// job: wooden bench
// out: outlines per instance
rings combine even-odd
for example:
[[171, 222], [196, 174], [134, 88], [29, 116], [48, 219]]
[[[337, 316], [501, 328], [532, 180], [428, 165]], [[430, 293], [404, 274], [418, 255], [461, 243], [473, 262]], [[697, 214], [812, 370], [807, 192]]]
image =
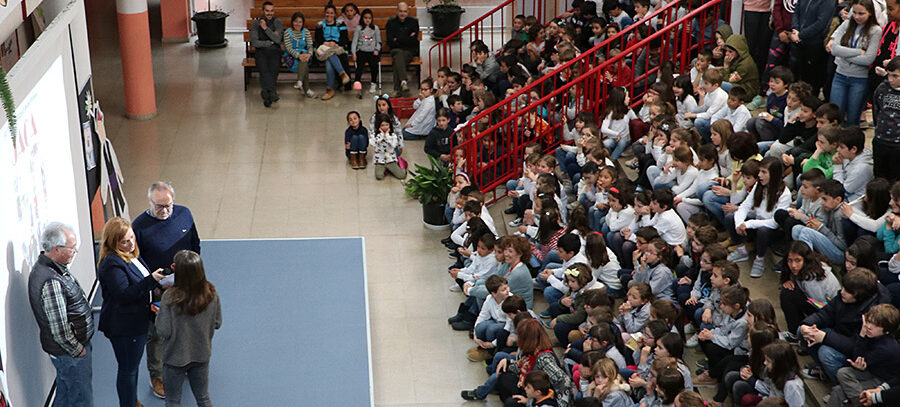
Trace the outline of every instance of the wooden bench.
[[[242, 66], [244, 74], [244, 90], [247, 90], [253, 72], [258, 72], [254, 56], [255, 51], [250, 44], [250, 31], [244, 33], [245, 51], [245, 57], [242, 62]], [[389, 70], [392, 69], [392, 59], [390, 53], [390, 47], [384, 42], [381, 52], [380, 64], [383, 72], [385, 67]], [[421, 78], [421, 72], [422, 60], [420, 56], [414, 56], [409, 65], [415, 73], [417, 83]], [[317, 61], [314, 63], [310, 64], [310, 73], [320, 73], [325, 72], [325, 66]], [[281, 73], [290, 73], [290, 71], [282, 62]], [[381, 31], [382, 38], [386, 38], [386, 33], [383, 27]], [[422, 37], [422, 32], [418, 31], [418, 39], [421, 43]], [[355, 61], [349, 61], [349, 67], [355, 67]], [[248, 30], [253, 21], [252, 19], [247, 21]], [[349, 33], [351, 41], [353, 37], [353, 31]], [[315, 60], [314, 56], [311, 60]]]

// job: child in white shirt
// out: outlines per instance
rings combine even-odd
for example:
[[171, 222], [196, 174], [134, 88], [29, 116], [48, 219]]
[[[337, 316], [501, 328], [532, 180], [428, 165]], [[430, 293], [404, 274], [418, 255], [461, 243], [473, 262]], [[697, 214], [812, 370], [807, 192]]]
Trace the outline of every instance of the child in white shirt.
[[720, 69], [707, 69], [703, 76], [704, 83], [700, 86], [701, 101], [701, 105], [692, 112], [686, 113], [684, 117], [688, 119], [694, 119], [694, 124], [697, 130], [705, 140], [709, 140], [711, 118], [720, 110], [726, 107], [728, 94], [720, 88], [723, 79], [723, 75]]
[[747, 93], [743, 88], [735, 87], [730, 92], [726, 103], [726, 107], [720, 110], [712, 116], [711, 123], [715, 123], [718, 119], [725, 119], [731, 121], [734, 132], [740, 132], [747, 131], [747, 124], [751, 117], [750, 111], [744, 106], [743, 101]]

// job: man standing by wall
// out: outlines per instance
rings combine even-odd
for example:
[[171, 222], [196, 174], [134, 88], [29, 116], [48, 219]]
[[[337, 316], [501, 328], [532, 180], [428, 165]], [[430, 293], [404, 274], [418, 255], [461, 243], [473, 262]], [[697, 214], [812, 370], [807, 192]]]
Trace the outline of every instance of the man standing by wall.
[[278, 100], [276, 89], [276, 80], [281, 67], [281, 57], [282, 53], [281, 46], [283, 39], [283, 25], [280, 19], [275, 18], [274, 4], [266, 0], [262, 5], [263, 16], [253, 21], [250, 30], [250, 43], [255, 49], [255, 61], [260, 74], [261, 95], [266, 107], [270, 107], [272, 103]]
[[408, 16], [408, 5], [404, 2], [400, 2], [397, 7], [397, 15], [390, 18], [386, 24], [387, 43], [391, 51], [394, 86], [395, 93], [404, 93], [408, 91], [407, 76], [408, 67], [413, 58], [419, 54], [419, 42], [418, 38], [419, 28], [418, 19]]
[[[155, 270], [161, 268], [167, 271], [173, 262], [174, 256], [179, 250], [191, 250], [200, 254], [200, 239], [190, 210], [186, 207], [174, 204], [175, 190], [169, 183], [159, 181], [152, 184], [148, 189], [149, 209], [135, 218], [132, 224], [136, 242], [142, 257], [150, 269]], [[155, 321], [151, 320], [148, 331], [147, 346], [147, 364], [151, 380], [151, 386], [155, 395], [161, 398], [165, 397], [162, 378], [162, 342], [156, 331]], [[162, 293], [154, 293], [154, 301], [159, 301]]]
[[41, 236], [42, 251], [29, 276], [28, 285], [29, 301], [40, 331], [40, 342], [43, 350], [48, 353], [57, 372], [54, 407], [66, 406], [93, 407], [92, 388], [92, 363], [90, 342], [94, 332], [91, 306], [82, 288], [68, 270], [78, 250], [77, 238], [72, 227], [55, 222], [46, 226]]

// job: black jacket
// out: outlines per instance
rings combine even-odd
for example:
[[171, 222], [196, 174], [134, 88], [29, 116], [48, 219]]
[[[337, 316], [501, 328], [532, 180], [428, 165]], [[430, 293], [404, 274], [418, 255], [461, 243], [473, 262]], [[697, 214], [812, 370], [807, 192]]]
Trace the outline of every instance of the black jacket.
[[863, 357], [866, 361], [866, 370], [879, 379], [883, 381], [887, 381], [900, 376], [900, 369], [896, 369], [900, 364], [900, 345], [895, 338], [889, 335], [883, 335], [876, 338], [861, 337], [857, 336], [850, 359], [854, 360], [858, 357]]
[[865, 301], [859, 301], [849, 304], [843, 302], [842, 297], [838, 296], [830, 301], [825, 307], [804, 319], [802, 324], [809, 326], [816, 325], [819, 330], [827, 330], [823, 343], [846, 355], [853, 353], [855, 342], [862, 324], [862, 316], [872, 307], [879, 304], [890, 303], [891, 299], [888, 291], [882, 284], [878, 282], [878, 290], [872, 297]]
[[[114, 253], [108, 255], [101, 260], [98, 270], [98, 278], [102, 290], [103, 300], [100, 316], [98, 329], [108, 337], [126, 337], [142, 335], [147, 333], [150, 319], [152, 315], [150, 308], [150, 291], [160, 286], [151, 274], [144, 278], [134, 263], [143, 260], [135, 259], [128, 263], [120, 257]], [[150, 274], [154, 271], [147, 269]]]
[[439, 160], [441, 154], [450, 154], [451, 148], [451, 139], [452, 129], [449, 127], [443, 130], [436, 126], [435, 126], [426, 137], [424, 151], [429, 155]]
[[402, 21], [395, 16], [390, 18], [385, 25], [387, 40], [387, 45], [392, 49], [401, 49], [409, 51], [414, 55], [419, 55], [419, 43], [418, 36], [419, 28], [418, 19], [411, 17], [407, 17]]

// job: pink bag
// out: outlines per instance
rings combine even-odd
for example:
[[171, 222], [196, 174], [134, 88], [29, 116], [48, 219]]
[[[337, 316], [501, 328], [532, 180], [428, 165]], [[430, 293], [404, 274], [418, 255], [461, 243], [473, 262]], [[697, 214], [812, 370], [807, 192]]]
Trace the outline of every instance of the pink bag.
[[398, 165], [401, 169], [405, 169], [404, 170], [408, 168], [408, 164], [406, 160], [405, 159], [401, 157], [397, 157], [398, 159]]

